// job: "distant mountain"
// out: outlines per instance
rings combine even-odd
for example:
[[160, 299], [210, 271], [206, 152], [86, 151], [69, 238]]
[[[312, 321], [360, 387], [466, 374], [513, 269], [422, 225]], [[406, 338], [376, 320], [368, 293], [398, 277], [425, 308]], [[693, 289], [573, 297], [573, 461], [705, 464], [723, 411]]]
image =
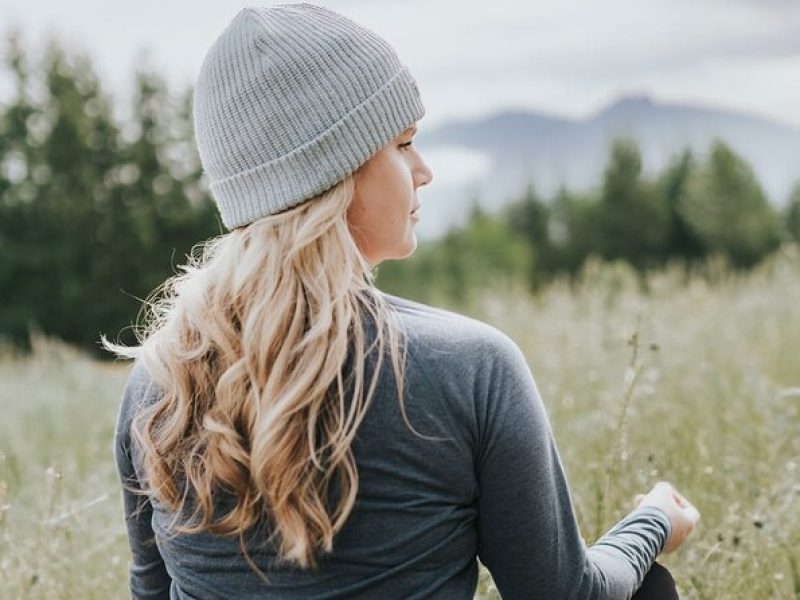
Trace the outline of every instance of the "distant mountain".
[[419, 192], [424, 206], [424, 217], [417, 227], [421, 236], [436, 235], [465, 216], [468, 206], [467, 197], [479, 196], [483, 205], [490, 208], [503, 204], [523, 190], [527, 181], [532, 181], [540, 194], [549, 199], [562, 184], [574, 190], [587, 190], [599, 184], [609, 156], [610, 145], [614, 138], [625, 135], [637, 141], [642, 155], [644, 173], [649, 174], [660, 172], [674, 156], [689, 147], [698, 158], [705, 157], [714, 138], [721, 138], [750, 164], [769, 198], [777, 205], [784, 205], [793, 184], [800, 179], [800, 129], [751, 115], [690, 105], [659, 103], [644, 95], [622, 98], [585, 120], [570, 120], [526, 111], [507, 111], [479, 120], [451, 122], [429, 131], [422, 129], [418, 136], [419, 146], [434, 153], [443, 148], [457, 148], [485, 155], [490, 165], [487, 173], [468, 184], [434, 185]]

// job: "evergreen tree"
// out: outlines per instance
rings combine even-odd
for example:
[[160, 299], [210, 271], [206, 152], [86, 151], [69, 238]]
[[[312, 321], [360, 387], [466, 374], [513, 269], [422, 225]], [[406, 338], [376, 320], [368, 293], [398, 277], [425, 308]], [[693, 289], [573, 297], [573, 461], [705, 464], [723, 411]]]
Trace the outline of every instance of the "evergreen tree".
[[[23, 236], [33, 220], [30, 204], [37, 200], [38, 188], [31, 180], [31, 166], [39, 162], [37, 155], [41, 154], [39, 136], [30, 139], [28, 133], [29, 119], [35, 119], [38, 112], [29, 96], [28, 89], [31, 69], [22, 50], [19, 31], [11, 31], [8, 36], [8, 43], [4, 63], [8, 69], [16, 87], [16, 95], [0, 114], [0, 331], [15, 341], [27, 340], [28, 324], [34, 319], [36, 311], [24, 292], [29, 277], [27, 264], [31, 259], [26, 254], [28, 249]], [[45, 172], [37, 171], [39, 177], [44, 178]], [[33, 285], [40, 283], [32, 280]]]
[[800, 180], [793, 187], [785, 210], [784, 225], [788, 239], [800, 243]]
[[766, 254], [776, 248], [779, 241], [778, 219], [775, 211], [769, 203], [750, 166], [730, 149], [723, 141], [716, 140], [712, 146], [710, 155], [706, 164], [691, 175], [680, 205], [681, 214], [701, 241], [706, 252], [725, 254], [734, 265], [744, 267], [753, 265]]
[[666, 246], [667, 255], [671, 258], [676, 257], [681, 258], [687, 261], [699, 258], [703, 255], [703, 247], [700, 239], [696, 236], [691, 227], [686, 221], [680, 209], [682, 198], [686, 192], [691, 173], [696, 167], [692, 152], [687, 149], [673, 160], [661, 174], [658, 180], [658, 186], [659, 192], [665, 200], [668, 211], [668, 226]]
[[613, 142], [610, 161], [605, 171], [600, 199], [601, 211], [599, 224], [602, 232], [600, 249], [602, 256], [608, 259], [624, 259], [640, 269], [658, 264], [666, 258], [667, 236], [669, 215], [666, 203], [653, 184], [642, 179], [642, 165], [638, 146], [632, 141], [621, 137]]
[[557, 268], [554, 255], [554, 250], [550, 237], [550, 207], [541, 200], [536, 192], [533, 184], [529, 183], [521, 197], [512, 202], [508, 207], [506, 214], [507, 225], [511, 231], [528, 244], [531, 255], [530, 263], [531, 267], [528, 276], [529, 284], [532, 289], [537, 289]]
[[602, 207], [598, 201], [590, 195], [573, 192], [562, 186], [556, 194], [552, 204], [551, 217], [548, 232], [553, 248], [551, 262], [553, 272], [563, 271], [574, 275], [581, 269], [587, 257], [597, 254], [601, 251], [604, 233], [601, 228]]

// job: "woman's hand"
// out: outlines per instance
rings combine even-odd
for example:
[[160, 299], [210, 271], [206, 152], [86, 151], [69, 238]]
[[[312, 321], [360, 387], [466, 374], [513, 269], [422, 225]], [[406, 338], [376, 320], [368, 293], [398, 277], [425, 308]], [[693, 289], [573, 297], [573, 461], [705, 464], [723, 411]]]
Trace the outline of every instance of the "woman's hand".
[[634, 500], [634, 508], [644, 506], [655, 506], [666, 513], [672, 525], [672, 532], [663, 550], [664, 554], [676, 550], [696, 526], [700, 518], [700, 512], [667, 481], [660, 481], [646, 495], [638, 494]]

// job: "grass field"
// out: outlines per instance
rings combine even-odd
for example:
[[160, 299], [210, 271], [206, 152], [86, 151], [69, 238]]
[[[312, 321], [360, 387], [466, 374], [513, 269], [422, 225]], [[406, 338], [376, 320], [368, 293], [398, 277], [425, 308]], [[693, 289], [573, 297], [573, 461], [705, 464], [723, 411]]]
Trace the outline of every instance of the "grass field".
[[[625, 266], [589, 264], [578, 284], [555, 283], [535, 298], [495, 288], [461, 310], [490, 322], [512, 336], [525, 351], [548, 410], [571, 485], [576, 512], [585, 538], [591, 542], [628, 511], [633, 494], [648, 490], [659, 478], [671, 481], [702, 511], [701, 525], [677, 553], [661, 558], [676, 578], [683, 599], [800, 599], [800, 252], [790, 247], [748, 275], [734, 275], [721, 266], [709, 265], [704, 276], [685, 280], [676, 268], [649, 277], [647, 293], [642, 292], [633, 274]], [[111, 451], [115, 414], [129, 365], [100, 364], [55, 341], [37, 337], [34, 356], [24, 358], [3, 350], [0, 362], [0, 598], [126, 598], [127, 546]], [[478, 598], [497, 598], [487, 574], [482, 572]]]

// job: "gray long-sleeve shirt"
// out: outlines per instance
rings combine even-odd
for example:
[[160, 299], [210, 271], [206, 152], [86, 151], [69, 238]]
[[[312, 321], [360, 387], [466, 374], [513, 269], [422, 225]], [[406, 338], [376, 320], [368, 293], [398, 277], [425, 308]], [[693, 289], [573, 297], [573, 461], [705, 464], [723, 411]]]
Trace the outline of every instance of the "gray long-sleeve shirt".
[[[131, 551], [130, 586], [134, 598], [429, 599], [465, 600], [473, 598], [477, 582], [477, 557], [489, 568], [503, 599], [628, 599], [633, 594], [670, 535], [668, 516], [656, 508], [636, 508], [588, 549], [579, 533], [564, 472], [543, 403], [522, 352], [508, 336], [487, 323], [384, 293], [409, 335], [405, 407], [411, 422], [419, 432], [447, 440], [430, 442], [413, 434], [403, 421], [390, 364], [385, 363], [377, 392], [352, 446], [359, 472], [359, 490], [354, 510], [334, 542], [333, 553], [322, 558], [317, 571], [288, 567], [275, 562], [274, 546], [263, 545], [250, 553], [269, 579], [267, 585], [251, 571], [240, 551], [237, 539], [203, 533], [165, 539], [170, 516], [156, 500], [122, 491]], [[138, 408], [158, 397], [141, 364], [135, 364], [124, 391], [118, 419], [114, 449], [120, 479], [136, 485], [140, 468], [139, 451], [131, 444], [130, 423]]]

